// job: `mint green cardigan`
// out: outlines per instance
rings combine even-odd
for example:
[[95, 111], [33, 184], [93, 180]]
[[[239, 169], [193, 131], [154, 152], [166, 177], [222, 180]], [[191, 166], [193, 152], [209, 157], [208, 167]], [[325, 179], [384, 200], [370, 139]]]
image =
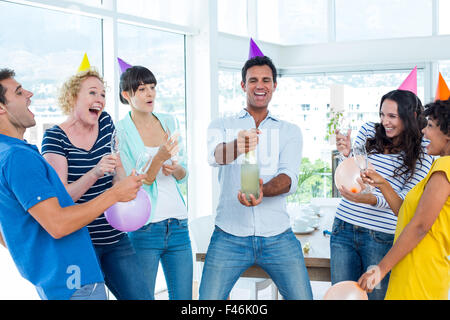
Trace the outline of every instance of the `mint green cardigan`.
[[[123, 166], [127, 175], [129, 175], [134, 168], [139, 155], [145, 150], [145, 146], [134, 123], [131, 118], [131, 111], [125, 117], [116, 124], [116, 128], [121, 132], [121, 139], [119, 144], [120, 156]], [[172, 133], [178, 130], [179, 126], [175, 118], [168, 114], [158, 113], [153, 113], [154, 116], [157, 117], [165, 131], [169, 130]], [[188, 174], [186, 162], [186, 158], [184, 145], [181, 141], [181, 136], [178, 139], [180, 149], [178, 155], [179, 164], [186, 170], [186, 176], [180, 180], [176, 180], [176, 186], [179, 195], [185, 205], [185, 201], [181, 192], [179, 185], [186, 181]], [[157, 180], [156, 180], [150, 185], [143, 184], [143, 189], [147, 192], [150, 197], [152, 208], [152, 213], [147, 223], [147, 224], [151, 222], [153, 218], [153, 213], [157, 206], [158, 193]]]

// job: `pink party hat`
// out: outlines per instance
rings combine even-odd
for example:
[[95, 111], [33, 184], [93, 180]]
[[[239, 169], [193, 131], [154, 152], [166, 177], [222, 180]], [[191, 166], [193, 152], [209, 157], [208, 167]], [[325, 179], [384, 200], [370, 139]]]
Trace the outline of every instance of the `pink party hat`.
[[257, 45], [256, 44], [252, 38], [250, 38], [250, 43], [249, 54], [248, 59], [251, 59], [258, 56], [263, 57], [264, 55]]
[[411, 91], [412, 92], [417, 95], [417, 66], [414, 67], [414, 68], [403, 82], [398, 89], [401, 90]]
[[120, 74], [121, 74], [127, 70], [127, 69], [132, 67], [133, 66], [127, 63], [123, 60], [119, 58], [117, 58], [120, 69]]

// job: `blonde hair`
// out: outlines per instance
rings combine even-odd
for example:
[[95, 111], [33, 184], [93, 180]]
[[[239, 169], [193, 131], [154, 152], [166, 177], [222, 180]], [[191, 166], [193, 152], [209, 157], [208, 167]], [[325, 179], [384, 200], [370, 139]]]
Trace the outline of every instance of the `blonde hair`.
[[102, 77], [97, 70], [91, 67], [90, 69], [83, 71], [77, 73], [64, 82], [60, 90], [58, 99], [58, 103], [64, 114], [68, 115], [71, 113], [77, 98], [83, 81], [90, 77], [94, 77], [98, 79], [106, 86], [106, 84]]

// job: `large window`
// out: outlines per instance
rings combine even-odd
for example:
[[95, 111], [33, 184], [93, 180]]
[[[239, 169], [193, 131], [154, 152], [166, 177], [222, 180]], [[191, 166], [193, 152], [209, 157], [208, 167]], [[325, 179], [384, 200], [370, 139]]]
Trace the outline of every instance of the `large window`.
[[71, 1], [86, 5], [91, 6], [97, 6], [97, 7], [101, 5], [102, 4], [102, 0], [71, 0]]
[[[338, 107], [351, 124], [353, 140], [361, 125], [369, 121], [379, 122], [379, 104], [382, 96], [386, 93], [397, 88], [409, 74], [410, 70], [400, 70], [398, 71], [369, 71], [289, 76], [278, 78], [278, 84], [271, 103], [269, 107], [271, 111], [281, 119], [294, 123], [301, 128], [303, 136], [303, 161], [300, 170], [299, 188], [295, 194], [289, 197], [287, 201], [298, 202], [307, 202], [313, 197], [332, 197], [331, 153], [335, 148], [334, 139], [328, 137], [328, 130], [327, 125], [330, 120], [330, 106]], [[219, 74], [219, 115], [224, 116], [239, 112], [245, 105], [245, 94], [240, 87], [240, 72], [222, 70]], [[418, 69], [418, 95], [424, 103], [424, 70]]]
[[366, 0], [362, 1], [358, 0], [335, 0], [336, 12], [336, 41], [343, 41], [390, 38], [403, 37], [432, 36], [432, 0]]
[[231, 115], [237, 113], [241, 110], [246, 106], [245, 101], [245, 94], [242, 89], [241, 84], [242, 77], [240, 71], [226, 70], [219, 70], [219, 116], [222, 117]]
[[[119, 23], [115, 26], [111, 26], [111, 17], [118, 13], [109, 11], [101, 0], [77, 0], [69, 6], [65, 2], [61, 2], [61, 7], [50, 9], [47, 3], [28, 1], [26, 5], [0, 0], [0, 54], [1, 68], [7, 67], [16, 70], [16, 79], [27, 89], [33, 92], [31, 110], [35, 115], [37, 125], [27, 130], [24, 137], [27, 141], [40, 147], [43, 133], [48, 127], [66, 120], [57, 104], [58, 91], [63, 82], [70, 76], [76, 73], [85, 53], [87, 53], [90, 65], [97, 68], [101, 74], [112, 77], [114, 68], [118, 66], [112, 51], [116, 46], [118, 57], [133, 65], [143, 65], [153, 71], [158, 81], [156, 107], [156, 111], [169, 113], [177, 118], [180, 126], [178, 130], [186, 142], [185, 55], [185, 35], [180, 33], [184, 25], [192, 25], [189, 20], [190, 1], [117, 1], [119, 12], [140, 16], [141, 22], [148, 18], [163, 22], [154, 28]], [[19, 275], [8, 252], [0, 249], [0, 299], [39, 299], [34, 287]], [[105, 108], [114, 116], [114, 120], [119, 120], [129, 110], [129, 106], [120, 105], [118, 114], [113, 113], [115, 100], [108, 98]], [[156, 285], [156, 291], [164, 290], [166, 284], [160, 267]], [[111, 79], [106, 79], [108, 97], [117, 97], [118, 92], [113, 92], [116, 84], [111, 83]], [[165, 31], [168, 25], [164, 21], [180, 26], [175, 28], [177, 33], [157, 30], [163, 24]], [[71, 13], [77, 7], [86, 8], [86, 13]], [[182, 190], [187, 196], [187, 184], [183, 184]], [[149, 20], [144, 25], [154, 25]], [[108, 23], [104, 23], [103, 19], [108, 19]]]
[[[133, 65], [141, 65], [146, 67], [153, 72], [158, 82], [157, 86], [156, 111], [170, 113], [176, 116], [182, 126], [182, 135], [185, 130], [185, 81], [184, 36], [177, 34], [124, 24], [119, 24], [118, 29], [118, 56], [127, 62]], [[129, 106], [122, 105], [119, 111], [119, 117], [122, 118], [129, 110]]]
[[[450, 26], [446, 14], [450, 8], [449, 0], [317, 0], [313, 1], [303, 0], [258, 0], [250, 1], [228, 0], [218, 0], [218, 17], [219, 31], [244, 36], [251, 36], [257, 39], [283, 45], [294, 45], [320, 43], [325, 43], [329, 41], [350, 41], [414, 37], [432, 36], [434, 19], [439, 19], [439, 34], [450, 34]], [[433, 9], [434, 2], [438, 4], [439, 10], [434, 14]]]
[[[102, 73], [102, 51], [101, 20], [92, 18], [1, 1], [0, 6], [0, 47], [0, 59], [3, 67], [15, 69], [17, 80], [27, 89], [33, 92], [32, 103], [30, 108], [35, 115], [37, 125], [33, 128], [27, 130], [25, 138], [30, 142], [40, 147], [43, 133], [49, 126], [61, 122], [64, 118], [57, 104], [58, 89], [66, 78], [76, 73], [84, 54], [87, 53], [91, 65], [96, 67]], [[23, 23], [25, 16], [27, 23]]]
[[[447, 85], [450, 87], [450, 60], [446, 60], [448, 61], [443, 61], [439, 62], [439, 73], [440, 71]], [[437, 79], [434, 80], [436, 81], [432, 84], [435, 86], [437, 85]], [[434, 97], [435, 91], [434, 93], [433, 91], [433, 99]]]
[[237, 35], [246, 36], [248, 35], [248, 31], [247, 6], [247, 0], [217, 0], [218, 12], [218, 31]]
[[439, 28], [439, 33], [442, 34], [450, 34], [450, 19], [448, 19], [448, 14], [450, 11], [450, 1], [448, 0], [439, 0]]
[[[178, 130], [183, 140], [186, 141], [186, 119], [185, 90], [185, 70], [184, 47], [184, 36], [172, 33], [124, 24], [118, 24], [118, 56], [131, 65], [141, 65], [146, 67], [154, 73], [158, 83], [156, 88], [157, 92], [155, 103], [155, 112], [169, 113], [177, 119], [179, 126]], [[119, 119], [122, 119], [131, 108], [127, 105], [120, 104], [119, 113]], [[187, 192], [185, 182], [182, 186], [182, 191], [186, 197]]]
[[317, 0], [313, 1], [307, 0], [259, 0], [257, 3], [257, 18], [258, 38], [262, 40], [268, 41], [285, 45], [306, 44], [311, 43], [326, 42], [328, 38], [327, 6], [328, 0]]
[[[382, 95], [398, 87], [408, 75], [410, 70], [402, 71], [333, 73], [322, 75], [310, 75], [287, 77], [280, 77], [276, 93], [273, 98], [271, 110], [282, 119], [295, 123], [302, 129], [303, 137], [303, 162], [299, 179], [302, 183], [296, 193], [290, 197], [289, 201], [307, 202], [313, 197], [331, 197], [332, 184], [331, 169], [331, 152], [335, 149], [334, 140], [327, 137], [329, 132], [327, 125], [330, 120], [330, 106], [339, 107], [344, 113], [344, 117], [349, 120], [352, 130], [352, 139], [354, 139], [361, 125], [369, 121], [378, 122], [379, 103]], [[418, 95], [423, 101], [424, 91], [424, 77], [423, 70], [418, 70]]]
[[[325, 75], [311, 75], [284, 77], [279, 77], [277, 90], [272, 101], [272, 111], [282, 119], [294, 122], [302, 128], [304, 136], [304, 156], [313, 159], [321, 157], [319, 149], [330, 150], [335, 147], [326, 141], [328, 116], [330, 105], [336, 104], [330, 97], [335, 96], [334, 92], [338, 91], [340, 98], [338, 103], [342, 105], [345, 117], [349, 118], [352, 124], [352, 138], [356, 134], [358, 129], [366, 121], [378, 121], [379, 103], [382, 95], [398, 87], [409, 74], [408, 70], [400, 71], [344, 73], [332, 73]], [[418, 69], [418, 95], [423, 101], [424, 91], [424, 76], [423, 71]]]
[[191, 20], [192, 16], [191, 12], [193, 7], [192, 0], [117, 0], [117, 9], [119, 12], [143, 17], [154, 20], [166, 22], [174, 24], [187, 26], [192, 24]]

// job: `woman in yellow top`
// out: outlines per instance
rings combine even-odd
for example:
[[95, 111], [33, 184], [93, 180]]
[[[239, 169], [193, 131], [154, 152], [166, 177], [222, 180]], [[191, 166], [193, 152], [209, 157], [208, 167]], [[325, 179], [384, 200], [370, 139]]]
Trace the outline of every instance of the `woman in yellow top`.
[[362, 174], [363, 181], [379, 188], [394, 212], [398, 212], [398, 221], [393, 246], [377, 266], [371, 268], [357, 280], [359, 285], [368, 292], [372, 291], [388, 272], [392, 269], [385, 299], [426, 299], [434, 300], [443, 299], [447, 301], [450, 287], [450, 134], [449, 130], [450, 120], [450, 100], [444, 101], [437, 101], [427, 105], [424, 115], [428, 117], [428, 124], [422, 131], [426, 139], [431, 140], [426, 150], [429, 155], [440, 156], [433, 164], [427, 176], [409, 192], [403, 201], [398, 196], [387, 181], [373, 170], [368, 170]]

